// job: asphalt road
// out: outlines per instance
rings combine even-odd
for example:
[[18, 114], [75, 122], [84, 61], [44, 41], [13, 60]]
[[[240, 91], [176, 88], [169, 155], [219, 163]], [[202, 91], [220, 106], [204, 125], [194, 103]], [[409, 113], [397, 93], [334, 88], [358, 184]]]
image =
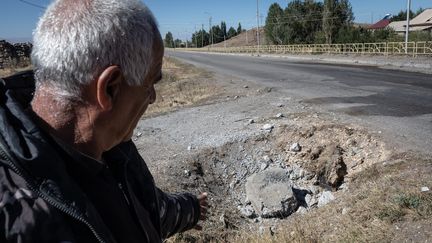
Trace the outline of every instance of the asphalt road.
[[276, 89], [286, 95], [295, 98], [321, 112], [333, 112], [348, 122], [359, 123], [380, 132], [391, 141], [395, 149], [406, 150], [413, 150], [432, 155], [432, 75], [400, 71], [381, 69], [376, 67], [337, 65], [318, 63], [295, 62], [280, 58], [257, 57], [180, 52], [167, 52], [166, 55], [172, 56], [200, 67], [208, 69], [217, 73], [242, 79], [246, 82], [255, 82]]

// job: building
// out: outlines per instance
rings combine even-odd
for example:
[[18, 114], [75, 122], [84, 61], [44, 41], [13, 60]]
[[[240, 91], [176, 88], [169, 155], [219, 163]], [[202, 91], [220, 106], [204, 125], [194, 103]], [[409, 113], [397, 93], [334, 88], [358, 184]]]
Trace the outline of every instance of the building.
[[387, 15], [382, 19], [376, 23], [367, 27], [367, 29], [376, 30], [381, 29], [385, 29], [390, 23], [390, 19], [391, 15], [389, 14]]
[[[432, 34], [432, 8], [430, 8], [425, 10], [420, 14], [410, 21], [410, 26], [409, 30], [412, 31], [423, 31], [428, 32]], [[391, 28], [398, 33], [402, 34], [406, 32], [406, 21], [394, 21], [396, 22], [391, 22], [387, 27]]]

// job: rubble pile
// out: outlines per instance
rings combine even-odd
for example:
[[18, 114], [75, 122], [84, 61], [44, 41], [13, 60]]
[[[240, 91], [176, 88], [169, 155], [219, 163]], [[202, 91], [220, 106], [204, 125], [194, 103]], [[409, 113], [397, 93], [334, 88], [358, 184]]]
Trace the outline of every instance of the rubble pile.
[[4, 40], [0, 40], [0, 69], [25, 67], [30, 65], [30, 56], [32, 47], [32, 43], [18, 43], [12, 44]]

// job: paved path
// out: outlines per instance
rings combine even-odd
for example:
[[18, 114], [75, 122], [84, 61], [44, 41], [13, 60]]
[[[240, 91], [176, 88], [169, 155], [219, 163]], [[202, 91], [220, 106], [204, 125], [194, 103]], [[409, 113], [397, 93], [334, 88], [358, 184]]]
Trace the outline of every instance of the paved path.
[[384, 137], [393, 143], [396, 150], [415, 150], [424, 153], [432, 154], [432, 75], [391, 70], [381, 69], [373, 67], [323, 64], [319, 63], [295, 62], [279, 58], [271, 58], [180, 52], [166, 51], [168, 56], [172, 56], [223, 75], [227, 75], [242, 79], [245, 83], [250, 82], [271, 87], [284, 95], [294, 98], [302, 103], [310, 105], [319, 112], [334, 112], [344, 121], [356, 123], [367, 126], [376, 131], [382, 131]]

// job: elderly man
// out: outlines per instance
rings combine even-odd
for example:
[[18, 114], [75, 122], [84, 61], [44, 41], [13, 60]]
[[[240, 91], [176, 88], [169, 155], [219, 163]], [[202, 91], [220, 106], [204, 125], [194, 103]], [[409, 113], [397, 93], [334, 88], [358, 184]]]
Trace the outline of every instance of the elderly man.
[[132, 133], [145, 110], [156, 98], [154, 86], [161, 78], [163, 47], [155, 19], [147, 7], [137, 0], [56, 0], [49, 7], [39, 22], [34, 34], [32, 61], [34, 65], [35, 91], [32, 99], [33, 73], [26, 73], [7, 78], [0, 83], [0, 242], [159, 242], [172, 235], [198, 226], [197, 222], [205, 217], [207, 205], [205, 192], [198, 197], [188, 194], [167, 194], [155, 187], [152, 176], [131, 140]]

